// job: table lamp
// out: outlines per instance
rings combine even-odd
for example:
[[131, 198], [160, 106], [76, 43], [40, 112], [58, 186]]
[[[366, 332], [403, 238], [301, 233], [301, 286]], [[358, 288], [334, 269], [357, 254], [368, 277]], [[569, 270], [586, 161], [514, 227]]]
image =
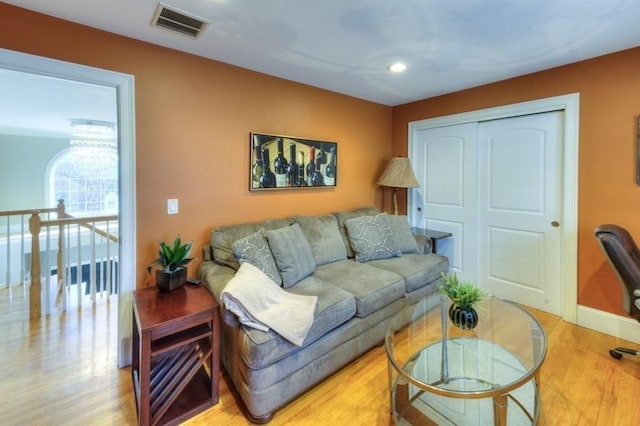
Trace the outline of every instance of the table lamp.
[[394, 214], [398, 215], [397, 196], [398, 188], [407, 188], [418, 187], [419, 183], [416, 178], [412, 169], [409, 158], [401, 157], [394, 157], [389, 162], [386, 168], [377, 183], [379, 185], [394, 188], [393, 196], [394, 208]]

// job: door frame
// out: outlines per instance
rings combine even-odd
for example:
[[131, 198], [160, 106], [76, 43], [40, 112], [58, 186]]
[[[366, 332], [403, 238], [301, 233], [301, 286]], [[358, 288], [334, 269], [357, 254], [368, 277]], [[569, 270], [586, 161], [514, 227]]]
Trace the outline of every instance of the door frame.
[[136, 277], [135, 270], [136, 248], [135, 243], [136, 223], [135, 126], [134, 76], [73, 63], [0, 48], [0, 68], [59, 78], [115, 88], [117, 94], [118, 133], [120, 196], [119, 218], [120, 238], [120, 250], [119, 254], [120, 272], [119, 282], [121, 290], [118, 294], [118, 366], [123, 367], [131, 363], [132, 303], [132, 293]]
[[[408, 136], [408, 149], [409, 157], [414, 163], [413, 150], [417, 132], [425, 129], [506, 118], [555, 111], [564, 111], [564, 145], [562, 179], [562, 227], [561, 268], [564, 288], [563, 319], [568, 322], [575, 324], [577, 320], [577, 240], [578, 218], [578, 175], [579, 115], [579, 93], [572, 93], [553, 97], [467, 112], [410, 122]], [[416, 208], [415, 188], [408, 192], [407, 207], [410, 222], [414, 223]]]

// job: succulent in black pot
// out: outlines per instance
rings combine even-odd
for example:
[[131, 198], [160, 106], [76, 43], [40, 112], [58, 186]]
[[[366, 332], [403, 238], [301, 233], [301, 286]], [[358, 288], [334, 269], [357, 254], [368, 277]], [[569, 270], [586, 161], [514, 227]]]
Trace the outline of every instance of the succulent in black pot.
[[470, 282], [460, 282], [455, 273], [448, 275], [442, 273], [442, 284], [440, 288], [440, 293], [447, 295], [452, 303], [448, 311], [450, 320], [458, 327], [466, 330], [473, 329], [477, 324], [479, 320], [475, 305], [480, 301], [487, 297], [487, 293]]
[[189, 257], [192, 245], [192, 242], [183, 243], [179, 234], [171, 245], [163, 241], [159, 241], [159, 256], [146, 267], [149, 275], [155, 265], [161, 267], [156, 270], [156, 285], [161, 292], [170, 292], [182, 287], [186, 283], [187, 273], [186, 265], [194, 259]]

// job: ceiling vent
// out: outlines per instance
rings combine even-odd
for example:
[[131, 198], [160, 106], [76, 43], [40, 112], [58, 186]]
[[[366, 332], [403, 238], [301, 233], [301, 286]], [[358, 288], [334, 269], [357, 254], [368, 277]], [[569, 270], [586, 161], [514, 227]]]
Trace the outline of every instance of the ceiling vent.
[[152, 21], [152, 25], [176, 32], [196, 39], [206, 29], [210, 22], [210, 21], [194, 15], [169, 6], [163, 3], [159, 3]]

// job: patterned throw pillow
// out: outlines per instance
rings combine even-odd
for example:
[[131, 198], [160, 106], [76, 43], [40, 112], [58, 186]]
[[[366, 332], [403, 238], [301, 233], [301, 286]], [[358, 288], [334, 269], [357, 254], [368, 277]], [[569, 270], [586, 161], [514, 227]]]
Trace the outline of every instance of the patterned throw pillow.
[[355, 254], [355, 259], [360, 262], [364, 262], [372, 260], [383, 259], [402, 255], [392, 231], [388, 215], [385, 212], [374, 216], [363, 216], [347, 220], [345, 223], [351, 245]]
[[338, 228], [346, 249], [348, 258], [354, 258], [355, 254], [350, 244], [350, 243], [345, 224], [347, 220], [365, 215], [373, 216], [382, 212], [375, 207], [364, 207], [349, 211], [345, 211], [337, 212], [333, 213], [336, 218], [338, 222]]
[[270, 248], [264, 235], [264, 231], [260, 231], [238, 240], [233, 243], [232, 248], [234, 254], [239, 263], [247, 262], [253, 265], [262, 271], [278, 285], [282, 285], [282, 278], [279, 272]]
[[292, 286], [315, 271], [316, 265], [311, 248], [300, 226], [296, 223], [291, 226], [284, 227], [279, 229], [267, 231], [266, 236], [283, 281], [283, 287], [287, 288]]

